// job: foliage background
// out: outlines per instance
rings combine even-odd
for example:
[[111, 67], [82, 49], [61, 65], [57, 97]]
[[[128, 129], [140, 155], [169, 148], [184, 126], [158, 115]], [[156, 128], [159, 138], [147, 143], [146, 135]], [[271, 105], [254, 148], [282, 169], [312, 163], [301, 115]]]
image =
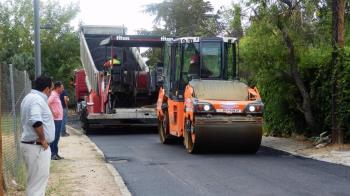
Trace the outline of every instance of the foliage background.
[[[310, 130], [307, 126], [303, 117], [303, 113], [301, 108], [302, 100], [294, 82], [290, 76], [291, 74], [286, 62], [288, 49], [283, 42], [281, 34], [276, 27], [276, 19], [287, 10], [277, 1], [268, 5], [268, 1], [251, 1], [244, 6], [253, 6], [255, 10], [255, 14], [251, 19], [251, 25], [245, 30], [245, 34], [240, 43], [242, 63], [241, 67], [247, 70], [251, 73], [255, 73], [250, 79], [252, 84], [258, 86], [265, 103], [265, 131], [269, 134], [276, 135], [289, 136], [294, 133], [303, 134], [310, 136]], [[332, 71], [331, 66], [332, 48], [331, 44], [332, 26], [332, 18], [331, 1], [299, 1], [300, 9], [300, 14], [298, 19], [291, 17], [283, 21], [287, 28], [294, 42], [297, 56], [298, 68], [311, 99], [312, 109], [317, 127], [316, 133], [319, 134], [326, 131], [330, 134], [331, 130], [331, 87]], [[350, 35], [349, 3], [347, 2], [346, 8], [345, 25], [346, 38], [345, 48], [342, 52], [343, 61], [336, 68], [338, 87], [338, 117], [341, 127], [345, 129], [345, 139], [350, 142], [350, 136], [349, 123], [350, 117], [349, 82], [350, 77], [349, 73], [350, 67], [349, 59], [350, 49], [349, 45]]]
[[[80, 66], [79, 53], [79, 39], [77, 31], [69, 24], [76, 16], [79, 11], [79, 6], [76, 4], [70, 4], [63, 7], [58, 0], [49, 0], [40, 2], [40, 9], [41, 27], [47, 26], [50, 29], [41, 29], [42, 70], [42, 74], [50, 76], [55, 80], [61, 80], [72, 96], [73, 88], [70, 84], [70, 81], [73, 77], [73, 70]], [[33, 12], [33, 0], [5, 0], [0, 2], [0, 62], [3, 64], [13, 64], [19, 70], [27, 70], [31, 79], [34, 79], [34, 35]]]

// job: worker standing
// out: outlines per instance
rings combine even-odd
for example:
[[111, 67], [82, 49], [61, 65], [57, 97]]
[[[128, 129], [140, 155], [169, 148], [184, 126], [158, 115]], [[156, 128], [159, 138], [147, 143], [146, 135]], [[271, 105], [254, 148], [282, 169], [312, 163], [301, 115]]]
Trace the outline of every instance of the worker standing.
[[69, 132], [68, 134], [66, 130], [66, 126], [68, 115], [68, 108], [69, 98], [67, 93], [65, 89], [63, 87], [63, 90], [61, 94], [60, 93], [60, 98], [63, 109], [63, 116], [61, 130], [61, 135], [62, 137], [69, 136]]
[[29, 196], [35, 195], [36, 196], [44, 196], [50, 172], [51, 154], [49, 143], [55, 140], [55, 127], [53, 117], [47, 102], [53, 88], [52, 80], [49, 77], [41, 76], [35, 80], [35, 86], [28, 95], [25, 96], [22, 102], [20, 111], [21, 117], [22, 132], [20, 148], [22, 153], [27, 170], [27, 180], [26, 195]]
[[54, 89], [51, 94], [48, 100], [48, 104], [52, 112], [54, 118], [55, 130], [55, 140], [50, 144], [51, 152], [51, 159], [54, 160], [59, 160], [64, 158], [60, 156], [58, 154], [58, 143], [60, 138], [62, 121], [63, 117], [63, 109], [60, 98], [60, 94], [62, 93], [63, 89], [63, 85], [60, 81], [56, 81], [54, 85]]

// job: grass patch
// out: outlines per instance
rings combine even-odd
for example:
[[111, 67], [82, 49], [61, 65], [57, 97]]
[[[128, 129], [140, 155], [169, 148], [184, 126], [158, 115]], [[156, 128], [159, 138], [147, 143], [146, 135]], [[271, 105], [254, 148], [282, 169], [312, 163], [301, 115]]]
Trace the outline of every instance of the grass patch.
[[[3, 162], [4, 172], [4, 176], [6, 184], [9, 189], [22, 189], [25, 187], [26, 179], [26, 170], [24, 162], [21, 155], [19, 151], [19, 145], [21, 129], [20, 117], [18, 114], [15, 122], [13, 121], [13, 116], [7, 113], [1, 115], [1, 124], [2, 144]], [[14, 122], [16, 124], [16, 131], [14, 132]]]
[[51, 161], [50, 176], [48, 184], [46, 191], [46, 195], [49, 196], [64, 196], [71, 195], [72, 191], [70, 187], [67, 185], [71, 184], [69, 179], [65, 175], [65, 170], [67, 167], [67, 163], [66, 163], [62, 161]]
[[25, 188], [26, 178], [26, 170], [24, 162], [18, 148], [19, 148], [18, 144], [16, 147], [14, 136], [12, 133], [11, 135], [3, 136], [2, 139], [3, 144], [2, 148], [3, 158], [4, 178], [5, 182], [8, 189], [23, 189], [24, 186]]
[[60, 169], [58, 163], [54, 161], [51, 161], [50, 172], [50, 176], [47, 189], [46, 191], [46, 195], [54, 195], [54, 193], [58, 192], [58, 190], [63, 184], [61, 183], [63, 183], [59, 176], [58, 175], [54, 175], [58, 173]]

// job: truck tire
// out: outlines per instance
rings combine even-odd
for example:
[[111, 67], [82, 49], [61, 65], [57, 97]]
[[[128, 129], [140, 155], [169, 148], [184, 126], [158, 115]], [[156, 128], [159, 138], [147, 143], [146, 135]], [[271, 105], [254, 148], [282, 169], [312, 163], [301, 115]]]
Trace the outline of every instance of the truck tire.
[[105, 106], [105, 112], [106, 114], [110, 114], [113, 113], [114, 106], [114, 102], [115, 98], [109, 94], [108, 96], [108, 100], [106, 105]]
[[80, 119], [81, 127], [85, 132], [86, 133], [87, 133], [91, 130], [90, 129], [87, 117], [87, 109], [85, 108], [83, 108], [80, 115]]

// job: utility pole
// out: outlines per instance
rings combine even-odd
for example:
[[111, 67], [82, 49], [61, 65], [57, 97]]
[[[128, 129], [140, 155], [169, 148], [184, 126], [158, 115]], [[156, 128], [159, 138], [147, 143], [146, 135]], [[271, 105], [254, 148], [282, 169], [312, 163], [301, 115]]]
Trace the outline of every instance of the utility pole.
[[40, 0], [33, 0], [34, 8], [34, 25], [35, 43], [35, 78], [39, 77], [41, 74], [41, 55], [40, 36], [40, 11], [39, 13], [40, 5]]
[[344, 49], [344, 36], [345, 32], [344, 28], [345, 8], [345, 0], [333, 0], [332, 3], [332, 44], [333, 48], [332, 59], [332, 91], [331, 108], [332, 130], [332, 143], [337, 144], [343, 144], [343, 130], [340, 123], [338, 118], [337, 105], [337, 96], [338, 92], [337, 81], [337, 66], [343, 61], [337, 57], [343, 58], [339, 54], [340, 50]]

